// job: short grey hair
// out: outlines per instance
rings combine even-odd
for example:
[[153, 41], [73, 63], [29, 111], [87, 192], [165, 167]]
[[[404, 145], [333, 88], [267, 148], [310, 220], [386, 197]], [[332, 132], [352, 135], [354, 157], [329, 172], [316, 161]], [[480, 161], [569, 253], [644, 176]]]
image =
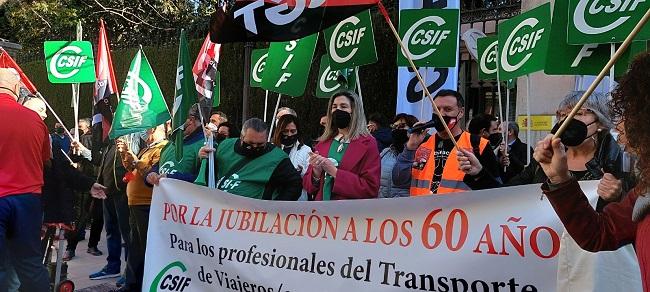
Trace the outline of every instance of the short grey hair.
[[[597, 93], [593, 92], [588, 98], [582, 107], [591, 111], [597, 116], [598, 122], [604, 127], [611, 130], [614, 126], [611, 118], [611, 113], [610, 109], [608, 105], [609, 101], [607, 94], [603, 93]], [[586, 91], [573, 91], [566, 95], [565, 98], [560, 103], [558, 107], [558, 111], [563, 110], [571, 110], [578, 102], [582, 96]]]
[[259, 133], [267, 133], [268, 135], [269, 126], [262, 120], [258, 118], [252, 118], [246, 121], [245, 121], [242, 127], [241, 136], [243, 137], [245, 134], [247, 129], [251, 129]]
[[508, 122], [508, 130], [512, 130], [514, 133], [514, 135], [518, 137], [520, 129], [517, 123], [513, 121], [509, 121], [511, 122]]

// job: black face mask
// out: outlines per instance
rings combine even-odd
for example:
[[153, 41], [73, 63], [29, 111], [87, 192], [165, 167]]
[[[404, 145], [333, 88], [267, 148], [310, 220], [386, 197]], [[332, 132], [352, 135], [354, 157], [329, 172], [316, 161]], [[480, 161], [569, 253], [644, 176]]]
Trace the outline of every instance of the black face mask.
[[319, 126], [318, 131], [318, 135], [319, 137], [323, 135], [325, 131], [325, 126]]
[[282, 135], [281, 137], [281, 141], [282, 145], [289, 147], [295, 145], [298, 140], [298, 135], [294, 135], [290, 136], [286, 135]]
[[502, 134], [498, 133], [494, 133], [489, 135], [488, 139], [493, 149], [497, 148], [500, 144], [502, 142], [503, 138]]
[[241, 142], [242, 146], [242, 155], [243, 155], [249, 158], [254, 158], [262, 155], [265, 148], [264, 146], [260, 147], [255, 147], [243, 141]]
[[402, 148], [404, 145], [408, 140], [408, 131], [405, 129], [396, 129], [392, 130], [391, 134], [393, 141], [393, 145], [397, 148]]
[[[443, 116], [443, 119], [447, 125], [447, 126], [450, 130], [457, 125], [457, 118], [460, 113], [456, 115], [458, 116], [453, 117], [447, 116]], [[432, 120], [435, 120], [436, 122], [434, 126], [437, 132], [444, 132], [445, 130], [444, 126], [440, 123], [438, 116], [434, 113], [433, 115], [432, 113]]]
[[344, 129], [349, 127], [351, 120], [351, 114], [347, 112], [338, 109], [336, 110], [335, 110], [333, 114], [332, 114], [334, 126], [335, 126], [339, 129]]
[[215, 140], [218, 143], [220, 143], [229, 137], [225, 136], [227, 135], [221, 134], [217, 134]]
[[62, 134], [64, 133], [64, 129], [61, 127], [57, 127], [59, 128], [55, 128], [55, 132], [58, 134]]
[[[562, 142], [565, 146], [569, 146], [573, 147], [577, 146], [581, 144], [588, 138], [596, 134], [595, 133], [589, 136], [587, 136], [588, 131], [587, 127], [592, 124], [596, 122], [595, 121], [587, 125], [583, 122], [576, 119], [571, 119], [567, 127], [560, 137]], [[551, 131], [551, 134], [555, 134], [558, 130], [564, 121], [564, 120], [559, 122], [555, 125]]]

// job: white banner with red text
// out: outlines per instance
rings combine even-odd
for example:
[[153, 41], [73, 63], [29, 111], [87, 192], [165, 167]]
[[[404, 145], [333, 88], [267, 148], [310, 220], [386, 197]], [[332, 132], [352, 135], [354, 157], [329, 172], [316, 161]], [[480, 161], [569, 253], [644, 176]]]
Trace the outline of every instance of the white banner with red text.
[[[151, 207], [143, 291], [263, 291], [267, 292], [334, 291], [555, 291], [560, 240], [563, 228], [547, 199], [542, 197], [539, 184], [462, 193], [452, 195], [389, 199], [318, 202], [285, 202], [254, 200], [170, 179], [163, 179], [155, 189]], [[597, 182], [582, 183], [583, 190], [595, 198]]]

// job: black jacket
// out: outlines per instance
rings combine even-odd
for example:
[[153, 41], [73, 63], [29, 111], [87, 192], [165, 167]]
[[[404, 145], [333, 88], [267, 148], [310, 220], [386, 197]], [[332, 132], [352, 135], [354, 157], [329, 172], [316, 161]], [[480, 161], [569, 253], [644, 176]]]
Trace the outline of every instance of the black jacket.
[[99, 164], [93, 153], [93, 163], [99, 166], [99, 172], [98, 179], [99, 183], [107, 187], [107, 194], [112, 194], [117, 192], [124, 193], [126, 192], [126, 183], [122, 180], [127, 171], [122, 164], [121, 157], [117, 155], [116, 148], [114, 141], [110, 140], [102, 149], [99, 161]]
[[[586, 164], [587, 171], [586, 178], [578, 178], [578, 180], [583, 179], [590, 180], [602, 178], [605, 172], [612, 174], [623, 182], [623, 188], [622, 193], [624, 197], [636, 184], [634, 177], [632, 173], [624, 173], [622, 169], [622, 162], [623, 152], [613, 137], [607, 132], [600, 132], [597, 137], [597, 148], [593, 159]], [[548, 179], [538, 162], [533, 159], [529, 165], [519, 174], [512, 178], [505, 186], [510, 186], [541, 183], [545, 183]], [[608, 202], [598, 198], [597, 209], [600, 212]], [[490, 188], [500, 187], [504, 185], [493, 185], [488, 186], [484, 185], [480, 186], [474, 186], [470, 185], [470, 187]]]
[[71, 165], [69, 160], [66, 158], [58, 145], [52, 145], [53, 157], [49, 166], [44, 168], [44, 183], [42, 191], [42, 196], [44, 211], [44, 223], [63, 223], [70, 224], [74, 219], [74, 191], [85, 192], [89, 191], [95, 181], [94, 178], [85, 175], [80, 172]]
[[[514, 142], [510, 147], [509, 154], [510, 163], [505, 172], [503, 167], [499, 167], [500, 174], [502, 179], [504, 183], [508, 183], [510, 179], [511, 179], [523, 171], [527, 163], [527, 148], [530, 148], [531, 161], [533, 160], [532, 155], [533, 151], [531, 147], [524, 143], [518, 138]], [[501, 152], [499, 152], [497, 159], [501, 159]]]

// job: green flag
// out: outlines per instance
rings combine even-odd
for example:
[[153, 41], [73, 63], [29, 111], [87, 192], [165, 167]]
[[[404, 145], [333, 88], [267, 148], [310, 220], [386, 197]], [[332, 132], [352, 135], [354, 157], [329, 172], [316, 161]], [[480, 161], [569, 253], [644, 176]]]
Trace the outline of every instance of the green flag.
[[192, 73], [192, 66], [189, 55], [185, 31], [181, 30], [176, 76], [175, 89], [175, 96], [173, 108], [173, 116], [172, 125], [175, 144], [175, 150], [176, 160], [180, 161], [182, 158], [184, 124], [188, 117], [188, 113], [192, 105], [196, 104], [198, 101]]
[[158, 83], [151, 67], [143, 51], [139, 50], [132, 61], [130, 67], [119, 102], [116, 109], [113, 124], [109, 136], [112, 139], [125, 135], [146, 130], [164, 123], [170, 119], [170, 115]]

